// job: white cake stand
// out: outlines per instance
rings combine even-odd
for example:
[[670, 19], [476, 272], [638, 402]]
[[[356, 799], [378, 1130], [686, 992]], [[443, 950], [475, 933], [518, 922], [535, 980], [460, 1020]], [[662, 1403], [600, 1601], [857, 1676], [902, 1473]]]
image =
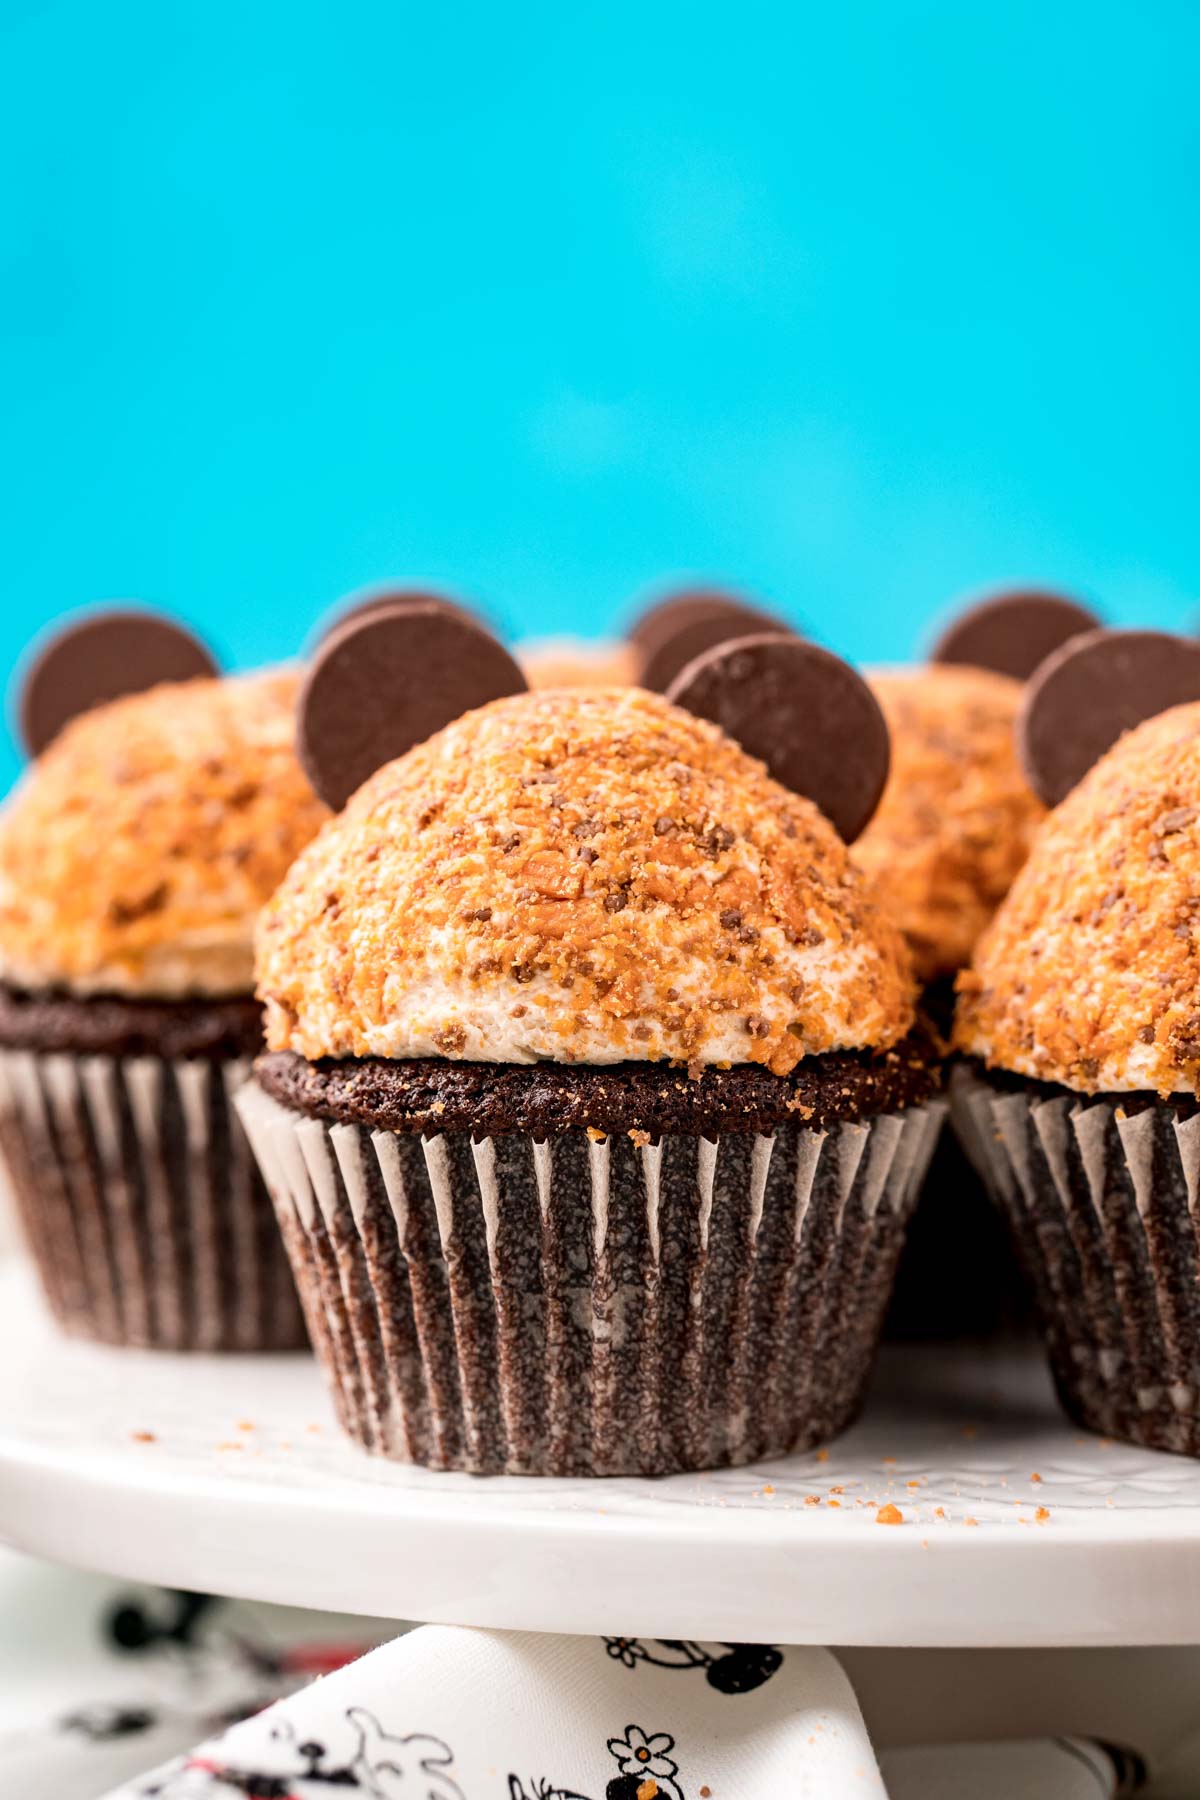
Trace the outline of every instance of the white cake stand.
[[[1200, 1642], [1200, 1464], [1086, 1437], [1061, 1417], [1037, 1351], [887, 1352], [863, 1420], [828, 1450], [733, 1471], [658, 1480], [544, 1480], [431, 1474], [374, 1460], [340, 1437], [311, 1358], [181, 1356], [101, 1349], [60, 1339], [43, 1313], [30, 1273], [18, 1263], [0, 1276], [0, 1536], [31, 1552], [124, 1576], [264, 1600], [406, 1618], [499, 1627], [711, 1640], [913, 1646], [1167, 1645]], [[881, 1523], [881, 1509], [896, 1509], [903, 1522]]]

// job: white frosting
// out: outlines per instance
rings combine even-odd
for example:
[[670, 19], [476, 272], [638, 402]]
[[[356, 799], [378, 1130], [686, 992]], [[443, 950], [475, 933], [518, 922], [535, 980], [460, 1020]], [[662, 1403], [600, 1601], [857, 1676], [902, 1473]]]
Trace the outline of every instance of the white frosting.
[[[1124, 1056], [1101, 1059], [1097, 1062], [1097, 1071], [1088, 1091], [1109, 1093], [1162, 1091], [1163, 1066], [1161, 1053], [1154, 1046], [1138, 1042], [1131, 1045]], [[1050, 1058], [1039, 1059], [1035, 1054], [1007, 1054], [1001, 1065], [993, 1056], [990, 1040], [981, 1034], [977, 1034], [963, 1045], [968, 1052], [997, 1067], [1037, 1080], [1064, 1085]], [[1168, 1091], [1194, 1097], [1194, 1087], [1180, 1077]]]
[[13, 986], [33, 992], [54, 987], [82, 997], [105, 993], [148, 999], [176, 999], [197, 996], [219, 997], [254, 993], [252, 928], [244, 921], [215, 925], [183, 935], [169, 943], [121, 960], [97, 963], [87, 974], [66, 979], [52, 957], [18, 961], [6, 955], [0, 946], [0, 979]]
[[[456, 1060], [520, 1063], [567, 1059], [567, 1041], [556, 1023], [562, 1021], [564, 992], [555, 980], [541, 975], [528, 982], [493, 981], [485, 987], [451, 979], [431, 961], [421, 982], [385, 984], [382, 1022], [367, 1030], [367, 1054], [393, 1059], [447, 1057]], [[790, 946], [781, 932], [772, 934], [778, 967], [820, 1002], [821, 1024], [833, 1034], [828, 1049], [858, 1049], [877, 1044], [884, 1022], [877, 1006], [861, 1004], [863, 949]], [[604, 1016], [582, 1025], [573, 1014], [569, 1043], [570, 1061], [597, 1065], [678, 1058], [682, 1054], [677, 1036], [663, 1028], [661, 1010], [649, 1009], [641, 1021], [635, 1012], [626, 1018], [619, 1038]], [[726, 1025], [713, 1022], [692, 1059], [709, 1064], [738, 1064], [750, 1062], [753, 1044], [742, 1016], [730, 1014]], [[679, 984], [679, 1011], [707, 1001], [708, 989], [702, 972]], [[764, 996], [763, 1017], [786, 1028], [796, 1012]], [[451, 1047], [446, 1040], [447, 1026], [462, 1040]], [[852, 1015], [851, 998], [857, 981], [859, 1005]], [[641, 1022], [648, 1034], [638, 1038], [632, 1031]]]

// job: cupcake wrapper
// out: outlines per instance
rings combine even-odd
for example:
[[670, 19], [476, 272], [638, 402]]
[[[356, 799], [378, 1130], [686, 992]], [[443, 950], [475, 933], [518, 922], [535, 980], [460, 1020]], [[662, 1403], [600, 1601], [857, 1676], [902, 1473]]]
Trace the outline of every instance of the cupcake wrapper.
[[66, 1332], [108, 1343], [179, 1350], [295, 1349], [306, 1343], [302, 1315], [265, 1188], [229, 1100], [249, 1071], [246, 1060], [130, 1058], [0, 1051], [0, 1144], [18, 1209], [53, 1313]]
[[1101, 1433], [1157, 1448], [1200, 1455], [1200, 1113], [1189, 1117], [1168, 1100], [1129, 1115], [1111, 1100], [1003, 1089], [964, 1067], [952, 1078], [951, 1101], [955, 1130], [1010, 1222], [1034, 1288], [1054, 1377], [1065, 1407], [1080, 1423]]
[[788, 1125], [769, 1137], [669, 1138], [639, 1146], [628, 1136], [506, 1136], [475, 1141], [465, 1132], [425, 1138], [308, 1118], [284, 1107], [250, 1082], [236, 1102], [275, 1202], [309, 1324], [346, 1431], [376, 1453], [441, 1469], [534, 1474], [655, 1474], [740, 1463], [814, 1443], [842, 1429], [860, 1404], [907, 1219], [941, 1123], [944, 1102], [821, 1132]]

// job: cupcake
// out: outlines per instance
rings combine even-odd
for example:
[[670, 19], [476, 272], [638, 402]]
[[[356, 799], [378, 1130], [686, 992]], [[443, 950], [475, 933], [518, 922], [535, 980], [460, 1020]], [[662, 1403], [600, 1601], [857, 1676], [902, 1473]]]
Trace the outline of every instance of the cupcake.
[[886, 888], [889, 909], [906, 936], [919, 980], [950, 998], [955, 973], [969, 962], [975, 944], [1026, 858], [1045, 810], [1019, 768], [1013, 731], [1023, 689], [1017, 679], [982, 668], [932, 663], [911, 668], [872, 671], [868, 678], [888, 722], [892, 747], [891, 773], [878, 810], [855, 848], [856, 861]]
[[[905, 1223], [941, 1117], [937, 1056], [914, 1020], [914, 986], [900, 933], [875, 906], [845, 849], [875, 804], [886, 772], [886, 728], [868, 689], [843, 663], [794, 639], [759, 638], [699, 659], [670, 700], [632, 688], [529, 691], [506, 653], [463, 622], [398, 614], [349, 629], [316, 659], [301, 705], [301, 744], [317, 790], [341, 810], [297, 861], [260, 920], [257, 965], [269, 1047], [238, 1103], [277, 1208], [311, 1329], [346, 1429], [372, 1452], [439, 1468], [535, 1474], [656, 1474], [736, 1463], [809, 1445], [842, 1429], [859, 1406]], [[357, 725], [370, 711], [378, 727], [373, 749]], [[426, 739], [436, 704], [447, 722]]]
[[268, 1200], [229, 1100], [261, 1043], [261, 1009], [253, 997], [252, 940], [255, 914], [325, 815], [293, 753], [296, 677], [285, 672], [218, 680], [209, 654], [166, 619], [130, 613], [94, 616], [57, 638], [28, 673], [21, 701], [22, 730], [36, 759], [0, 813], [0, 1148], [51, 1309], [65, 1331], [105, 1342], [180, 1349], [285, 1348], [304, 1343], [303, 1322]]
[[1030, 781], [1052, 810], [1027, 861], [961, 978], [955, 1043], [971, 1061], [956, 1079], [957, 1118], [1010, 1221], [1033, 1280], [1054, 1376], [1067, 1411], [1084, 1426], [1143, 1445], [1200, 1453], [1200, 1263], [1194, 1217], [1200, 1178], [1200, 965], [1197, 959], [1200, 871], [1200, 644], [1151, 632], [1097, 632], [1075, 640], [1048, 660], [1029, 687], [1018, 729]]
[[[946, 1034], [952, 1026], [954, 981], [1029, 853], [1045, 810], [1019, 765], [1013, 733], [1026, 678], [1049, 649], [1097, 623], [1091, 612], [1062, 597], [1022, 589], [990, 596], [960, 613], [941, 634], [928, 664], [871, 672], [869, 680], [888, 722], [892, 747], [891, 772], [879, 807], [855, 848], [855, 858], [876, 882], [907, 940], [923, 990], [923, 1007]], [[1029, 1298], [1007, 1233], [952, 1133], [941, 1138], [900, 1269], [888, 1334], [907, 1338], [982, 1335], [1029, 1318]]]

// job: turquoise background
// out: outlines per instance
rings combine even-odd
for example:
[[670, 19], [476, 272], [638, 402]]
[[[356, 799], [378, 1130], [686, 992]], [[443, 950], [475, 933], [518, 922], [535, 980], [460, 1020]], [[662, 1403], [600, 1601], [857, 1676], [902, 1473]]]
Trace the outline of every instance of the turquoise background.
[[1191, 625], [1197, 588], [1198, 9], [1188, 4], [853, 5], [513, 5], [7, 3], [0, 12], [0, 668], [50, 619], [86, 601], [131, 595], [179, 610], [239, 665], [292, 653], [321, 610], [352, 587], [391, 576], [438, 583], [480, 602], [517, 634], [610, 628], [647, 586], [685, 573], [722, 577], [782, 607], [835, 647], [860, 658], [900, 658], [917, 648], [933, 615], [964, 588], [1032, 576], [1098, 597], [1113, 619]]

